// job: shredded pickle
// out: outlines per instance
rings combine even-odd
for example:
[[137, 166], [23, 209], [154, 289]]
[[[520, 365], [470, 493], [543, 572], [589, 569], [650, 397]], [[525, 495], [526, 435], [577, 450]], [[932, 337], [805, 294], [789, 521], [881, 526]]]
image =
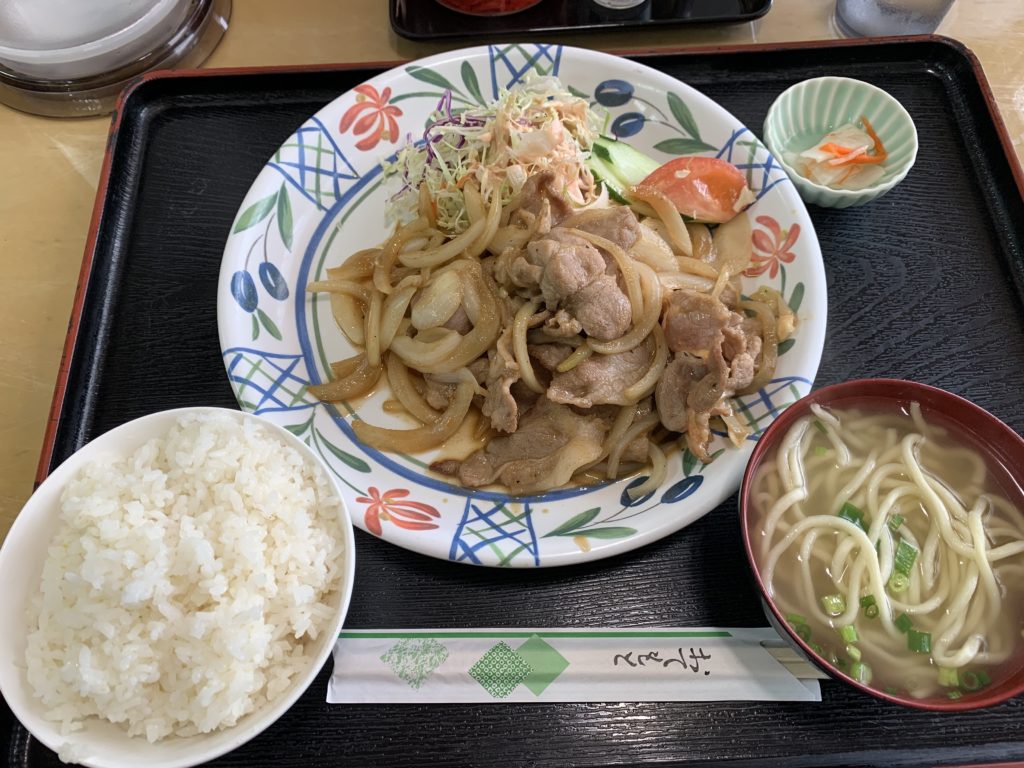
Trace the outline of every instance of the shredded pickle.
[[560, 179], [567, 197], [581, 207], [597, 198], [594, 180], [586, 165], [593, 141], [599, 134], [605, 119], [589, 107], [587, 100], [569, 92], [556, 77], [535, 77], [501, 92], [497, 100], [486, 106], [455, 106], [452, 92], [446, 91], [428, 122], [420, 141], [411, 136], [392, 162], [381, 163], [392, 194], [387, 212], [388, 225], [410, 222], [417, 214], [420, 186], [425, 183], [434, 204], [438, 229], [453, 237], [470, 226], [462, 187], [472, 179], [489, 195], [495, 186], [504, 204], [518, 192], [529, 177], [536, 173], [551, 170]]

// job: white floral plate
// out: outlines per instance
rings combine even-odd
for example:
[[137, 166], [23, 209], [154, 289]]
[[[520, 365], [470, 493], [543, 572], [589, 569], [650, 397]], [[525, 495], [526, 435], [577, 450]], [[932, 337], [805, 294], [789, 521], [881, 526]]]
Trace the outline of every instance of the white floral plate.
[[[223, 360], [240, 406], [280, 424], [310, 444], [337, 476], [356, 525], [394, 544], [435, 557], [476, 565], [522, 567], [563, 565], [631, 550], [666, 536], [699, 519], [735, 491], [754, 442], [780, 411], [809, 391], [820, 360], [826, 321], [826, 286], [820, 250], [806, 209], [778, 163], [749, 130], [709, 98], [671, 77], [636, 62], [601, 53], [553, 45], [508, 44], [453, 51], [390, 70], [345, 93], [308, 120], [271, 158], [246, 196], [226, 244], [218, 288], [218, 319]], [[707, 466], [686, 451], [671, 456], [668, 478], [657, 492], [632, 502], [624, 491], [637, 477], [595, 487], [568, 489], [533, 497], [511, 497], [499, 492], [461, 489], [429, 471], [421, 457], [384, 454], [358, 443], [351, 429], [352, 409], [319, 404], [304, 388], [329, 378], [329, 362], [353, 354], [332, 318], [327, 296], [308, 294], [303, 287], [356, 250], [376, 245], [387, 237], [380, 159], [393, 156], [408, 135], [418, 137], [445, 89], [451, 89], [455, 106], [486, 103], [530, 72], [558, 75], [562, 82], [610, 113], [609, 131], [658, 158], [696, 153], [728, 159], [745, 172], [758, 200], [748, 211], [753, 229], [754, 262], [743, 278], [746, 292], [765, 282], [780, 290], [800, 318], [796, 335], [781, 345], [777, 377], [760, 393], [740, 398], [740, 412], [754, 430], [751, 442], [737, 450], [719, 436], [714, 450], [725, 449]], [[386, 392], [359, 403], [359, 415], [376, 424], [409, 427], [381, 409]]]

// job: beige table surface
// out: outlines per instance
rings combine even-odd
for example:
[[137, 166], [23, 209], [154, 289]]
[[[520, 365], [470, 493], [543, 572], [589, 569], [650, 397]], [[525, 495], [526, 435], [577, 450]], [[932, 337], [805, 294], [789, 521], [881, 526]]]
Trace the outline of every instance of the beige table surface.
[[[102, 160], [108, 119], [41, 119], [0, 107], [0, 339], [0, 541], [31, 492], [78, 276]], [[207, 63], [207, 67], [307, 64], [412, 59], [461, 45], [457, 43], [415, 43], [396, 36], [389, 28], [386, 0], [235, 0], [228, 33]], [[959, 0], [937, 31], [966, 43], [980, 58], [1019, 156], [1024, 157], [1024, 0]], [[556, 36], [559, 42], [605, 50], [808, 40], [836, 37], [829, 21], [834, 0], [776, 0], [768, 15], [754, 23], [703, 28]]]

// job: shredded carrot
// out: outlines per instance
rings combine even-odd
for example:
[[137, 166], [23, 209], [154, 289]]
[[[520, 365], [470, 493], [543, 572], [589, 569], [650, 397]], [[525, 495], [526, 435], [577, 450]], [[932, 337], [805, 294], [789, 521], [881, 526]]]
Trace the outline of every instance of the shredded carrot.
[[851, 149], [844, 155], [827, 161], [829, 165], [836, 166], [862, 163], [861, 158], [865, 157], [868, 149], [865, 145], [855, 149]]
[[877, 164], [884, 163], [887, 159], [888, 155], [883, 143], [866, 116], [861, 116], [861, 121], [866, 132], [872, 139], [874, 143], [874, 155], [867, 155], [859, 157], [855, 162], [866, 164]]
[[853, 149], [836, 144], [833, 141], [820, 146], [819, 150], [836, 155], [845, 155], [853, 151]]
[[818, 149], [836, 156], [826, 162], [830, 165], [834, 166], [858, 164], [877, 164], [884, 163], [888, 157], [883, 143], [866, 117], [862, 115], [861, 120], [866, 132], [874, 143], [874, 154], [868, 154], [868, 147], [850, 148], [831, 142], [821, 145]]

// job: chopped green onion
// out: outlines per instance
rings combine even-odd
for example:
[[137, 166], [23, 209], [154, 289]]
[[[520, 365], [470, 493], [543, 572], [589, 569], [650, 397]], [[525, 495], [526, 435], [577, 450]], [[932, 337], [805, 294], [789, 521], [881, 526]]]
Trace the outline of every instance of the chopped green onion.
[[872, 673], [871, 669], [868, 665], [861, 662], [856, 662], [851, 667], [850, 674], [856, 681], [866, 685], [870, 683], [872, 677]]
[[828, 431], [824, 425], [820, 420], [815, 420], [813, 423], [818, 430], [823, 434], [827, 435]]
[[913, 625], [912, 621], [906, 613], [901, 613], [900, 616], [895, 619], [894, 624], [899, 631], [906, 634]]
[[909, 629], [907, 633], [908, 641], [908, 649], [916, 653], [930, 653], [931, 649], [931, 634], [927, 632]]
[[947, 695], [950, 700], [957, 700], [962, 697], [962, 693], [958, 690], [954, 690], [947, 691]]
[[901, 537], [895, 553], [893, 566], [895, 571], [909, 577], [912, 568], [918, 554], [918, 549], [904, 538]]
[[809, 642], [812, 635], [809, 625], [805, 624], [798, 624], [794, 626], [794, 631], [796, 632], [797, 636], [805, 642]]
[[838, 516], [858, 526], [863, 530], [867, 530], [863, 511], [851, 503], [845, 502], [839, 512]]
[[904, 516], [897, 514], [891, 517], [888, 521], [888, 526], [890, 530], [895, 534], [905, 521]]
[[844, 642], [849, 644], [858, 642], [859, 638], [855, 625], [850, 624], [842, 627], [840, 630], [840, 634]]
[[877, 618], [879, 610], [876, 600], [873, 594], [869, 594], [860, 598], [860, 604], [865, 610], [864, 612], [866, 617], [870, 619]]
[[959, 672], [958, 679], [961, 686], [969, 691], [974, 691], [983, 687], [990, 681], [986, 673], [980, 670], [976, 672], [969, 670], [964, 670]]
[[824, 596], [820, 599], [826, 613], [830, 616], [838, 616], [845, 612], [846, 608], [845, 600], [841, 594], [834, 594]]
[[794, 625], [799, 624], [808, 624], [807, 618], [803, 616], [795, 613], [790, 613], [792, 614], [787, 614], [786, 618], [789, 623]]
[[819, 643], [815, 642], [810, 642], [808, 645], [813, 652], [820, 656], [824, 656], [824, 649]]
[[822, 457], [828, 455], [828, 448], [824, 446], [819, 445], [814, 447], [814, 455], [818, 457]]
[[845, 649], [849, 657], [855, 662], [861, 661], [862, 654], [859, 648], [851, 644], [847, 645]]
[[890, 591], [896, 594], [904, 592], [909, 586], [909, 577], [905, 574], [895, 571], [892, 574], [888, 583], [888, 587]]
[[884, 692], [891, 695], [896, 695], [899, 693], [899, 689], [894, 686], [890, 685], [885, 687]]
[[953, 668], [939, 667], [938, 672], [938, 682], [940, 686], [947, 687], [956, 687], [959, 685], [958, 670]]

